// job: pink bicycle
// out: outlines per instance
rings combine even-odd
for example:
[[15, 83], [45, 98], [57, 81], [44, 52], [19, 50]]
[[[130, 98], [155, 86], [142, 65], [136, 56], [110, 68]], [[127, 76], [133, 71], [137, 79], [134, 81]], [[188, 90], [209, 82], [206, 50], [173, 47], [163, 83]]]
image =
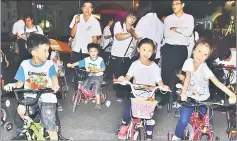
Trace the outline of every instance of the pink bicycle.
[[[72, 108], [73, 114], [76, 110], [76, 107], [82, 102], [84, 102], [86, 105], [89, 101], [93, 101], [94, 103], [95, 99], [96, 95], [95, 95], [94, 91], [90, 89], [85, 89], [89, 87], [87, 86], [84, 87], [84, 86], [82, 81], [78, 81], [78, 88], [74, 94], [72, 95], [73, 109]], [[101, 87], [100, 94], [100, 101], [101, 105], [105, 103], [107, 99], [107, 90], [105, 88]], [[80, 75], [85, 75], [89, 72], [85, 72], [87, 71], [82, 69], [76, 68], [75, 67], [76, 74], [81, 77], [83, 77]], [[90, 88], [91, 88], [94, 82], [89, 82], [88, 84]]]

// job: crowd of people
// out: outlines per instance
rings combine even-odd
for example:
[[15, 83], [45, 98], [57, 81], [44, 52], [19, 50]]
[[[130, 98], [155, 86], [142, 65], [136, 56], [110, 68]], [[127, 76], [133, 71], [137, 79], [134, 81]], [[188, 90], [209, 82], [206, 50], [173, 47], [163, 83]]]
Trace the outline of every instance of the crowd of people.
[[[82, 6], [82, 14], [74, 16], [70, 24], [72, 44], [72, 54], [71, 62], [66, 66], [72, 68], [77, 66], [85, 69], [90, 73], [84, 84], [85, 85], [90, 81], [94, 81], [93, 89], [96, 94], [96, 102], [95, 109], [101, 109], [99, 92], [103, 78], [104, 73], [109, 66], [114, 77], [120, 81], [131, 81], [136, 84], [140, 84], [154, 87], [157, 85], [171, 91], [174, 103], [177, 107], [177, 111], [180, 115], [173, 138], [175, 140], [181, 139], [185, 128], [188, 123], [194, 109], [181, 106], [177, 103], [177, 95], [175, 86], [181, 79], [183, 86], [180, 100], [185, 101], [190, 97], [198, 101], [204, 101], [210, 99], [209, 80], [217, 87], [228, 95], [230, 103], [236, 103], [236, 95], [217, 79], [206, 62], [213, 53], [217, 45], [213, 44], [210, 40], [203, 37], [199, 37], [195, 30], [194, 17], [184, 12], [185, 2], [182, 0], [173, 0], [171, 6], [173, 10], [173, 14], [163, 17], [161, 21], [155, 12], [151, 1], [141, 1], [137, 10], [133, 9], [129, 10], [123, 20], [115, 22], [113, 18], [107, 19], [105, 27], [102, 32], [99, 21], [92, 15], [93, 9], [93, 3], [89, 1], [84, 2]], [[20, 20], [13, 25], [13, 34], [17, 35], [21, 63], [14, 78], [18, 82], [8, 84], [4, 86], [5, 90], [9, 91], [13, 88], [19, 88], [24, 86], [25, 89], [34, 89], [39, 82], [38, 88], [45, 87], [52, 87], [56, 92], [59, 88], [55, 67], [52, 61], [48, 60], [50, 44], [49, 40], [44, 36], [41, 28], [37, 25], [33, 25], [33, 17], [27, 14], [24, 18], [20, 16]], [[50, 124], [43, 124], [47, 130], [51, 140], [58, 140], [57, 135], [55, 121], [55, 116], [57, 99], [55, 95], [51, 94], [42, 95], [39, 104], [42, 109], [41, 116], [42, 123], [52, 123]], [[216, 63], [236, 65], [236, 51], [224, 45], [221, 47], [217, 48]], [[124, 111], [122, 122], [118, 135], [118, 139], [125, 139], [128, 128], [128, 124], [131, 119], [131, 102], [129, 102]], [[128, 87], [119, 85], [114, 88], [118, 102], [122, 102], [127, 96], [128, 100], [132, 97]], [[147, 124], [147, 130], [146, 134], [147, 140], [152, 139], [152, 131], [156, 120], [150, 119]], [[162, 108], [169, 100], [169, 95], [162, 95], [162, 100], [157, 107]], [[19, 105], [17, 111], [21, 118], [24, 118], [25, 108], [23, 105]], [[202, 114], [206, 112], [205, 107], [200, 107]], [[79, 81], [75, 73], [74, 75], [74, 82]], [[77, 90], [77, 83], [74, 83], [74, 89]], [[26, 99], [30, 100], [35, 96], [31, 96]], [[236, 78], [231, 84], [236, 84]]]

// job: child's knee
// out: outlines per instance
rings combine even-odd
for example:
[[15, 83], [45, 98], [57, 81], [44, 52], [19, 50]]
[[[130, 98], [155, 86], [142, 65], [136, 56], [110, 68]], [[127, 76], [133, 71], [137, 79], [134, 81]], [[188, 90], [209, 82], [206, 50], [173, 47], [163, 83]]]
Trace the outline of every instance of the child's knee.
[[17, 111], [19, 115], [24, 115], [26, 111], [26, 107], [22, 105], [18, 105], [17, 110]]
[[156, 125], [155, 124], [155, 120], [151, 119], [146, 121], [148, 122], [145, 124], [152, 126]]

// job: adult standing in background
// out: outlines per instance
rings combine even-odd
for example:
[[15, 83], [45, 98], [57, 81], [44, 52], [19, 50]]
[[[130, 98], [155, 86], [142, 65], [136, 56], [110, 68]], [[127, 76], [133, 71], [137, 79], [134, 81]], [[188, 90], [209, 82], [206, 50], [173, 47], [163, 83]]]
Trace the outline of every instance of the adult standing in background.
[[[98, 43], [98, 38], [101, 34], [101, 29], [99, 21], [94, 17], [93, 17], [92, 13], [94, 9], [92, 2], [88, 1], [85, 1], [82, 6], [82, 8], [83, 14], [77, 15], [79, 14], [74, 15], [69, 27], [71, 28], [71, 37], [73, 38], [72, 45], [72, 62], [77, 62], [75, 61], [81, 60], [88, 56], [88, 52], [87, 47], [88, 44], [93, 42], [94, 43]], [[78, 77], [77, 79], [75, 72], [74, 74], [75, 90], [77, 87]]]
[[[194, 20], [193, 16], [188, 14], [184, 13], [184, 8], [185, 4], [183, 0], [173, 0], [171, 5], [174, 13], [166, 17], [164, 21], [164, 45], [161, 50], [162, 60], [161, 64], [162, 72], [162, 81], [163, 79], [165, 85], [167, 85], [171, 88], [174, 101], [177, 97], [175, 89], [175, 85], [177, 82], [177, 78], [175, 74], [177, 71], [181, 70], [185, 60], [187, 59], [188, 53], [187, 47], [189, 46], [190, 42], [190, 38], [193, 32], [194, 26]], [[164, 97], [161, 103], [162, 105], [166, 103], [168, 101], [167, 96], [164, 96]]]
[[24, 18], [24, 16], [23, 15], [19, 15], [18, 21], [13, 24], [12, 33], [13, 35], [17, 36], [17, 35], [22, 29], [25, 25]]
[[147, 38], [152, 39], [156, 46], [156, 51], [155, 60], [156, 58], [159, 62], [160, 56], [160, 52], [161, 42], [163, 38], [163, 35], [164, 25], [161, 21], [157, 16], [157, 15], [154, 11], [154, 9], [151, 1], [149, 0], [147, 1], [140, 1], [139, 5], [138, 10], [141, 15], [141, 19], [138, 22], [136, 26], [135, 30], [131, 29], [132, 30], [131, 33], [135, 38], [139, 40], [143, 38]]

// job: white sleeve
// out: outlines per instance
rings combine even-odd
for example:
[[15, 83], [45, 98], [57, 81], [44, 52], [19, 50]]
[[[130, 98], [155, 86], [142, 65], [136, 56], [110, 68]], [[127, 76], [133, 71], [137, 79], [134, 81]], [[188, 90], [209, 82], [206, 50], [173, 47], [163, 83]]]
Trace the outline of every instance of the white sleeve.
[[37, 25], [38, 31], [39, 34], [44, 35], [43, 31], [39, 25]]
[[135, 31], [139, 36], [144, 37], [147, 33], [147, 29], [143, 27], [147, 27], [148, 23], [147, 22], [149, 21], [145, 20], [147, 19], [141, 18], [138, 22], [135, 28]]
[[101, 34], [101, 28], [100, 24], [97, 20], [94, 22], [94, 26], [91, 28], [93, 28], [92, 31], [92, 36], [100, 36]]
[[160, 73], [161, 72], [159, 66], [155, 64], [155, 68], [156, 76], [155, 75], [156, 79], [155, 77], [156, 83], [157, 83], [162, 80]]
[[189, 58], [184, 62], [183, 68], [182, 66], [182, 71], [187, 72], [193, 72], [194, 71], [193, 64], [193, 59]]
[[136, 69], [135, 64], [135, 62], [133, 62], [130, 67], [126, 75], [132, 77], [133, 77]]
[[74, 28], [73, 27], [75, 23], [75, 18], [77, 15], [78, 14], [74, 15], [72, 20], [69, 26], [70, 28]]
[[205, 79], [208, 79], [214, 76], [213, 72], [210, 70], [206, 63], [205, 62], [202, 68], [202, 69]]
[[15, 22], [12, 29], [12, 33], [15, 35], [17, 33], [16, 29], [17, 31], [16, 27], [17, 29], [16, 24]]
[[114, 35], [119, 34], [117, 33], [122, 33], [123, 31], [122, 32], [122, 27], [120, 23], [120, 21], [119, 21], [115, 23], [114, 30]]
[[105, 36], [111, 35], [111, 31], [110, 31], [109, 27], [106, 26], [104, 29], [103, 34]]

